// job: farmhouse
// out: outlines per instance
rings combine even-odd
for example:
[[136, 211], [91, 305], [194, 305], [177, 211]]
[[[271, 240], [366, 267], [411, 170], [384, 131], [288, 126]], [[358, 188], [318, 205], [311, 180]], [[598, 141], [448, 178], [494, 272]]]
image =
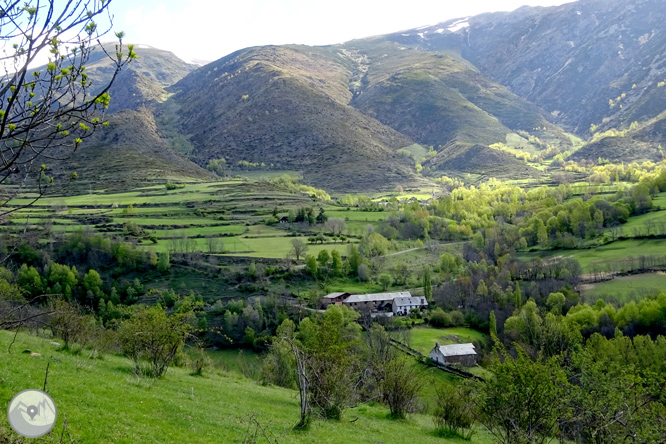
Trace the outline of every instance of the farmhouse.
[[427, 308], [428, 304], [425, 297], [398, 297], [393, 300], [392, 308], [392, 312], [396, 315], [405, 315], [409, 314], [411, 309], [422, 309]]
[[323, 297], [322, 304], [323, 308], [326, 308], [327, 306], [332, 304], [341, 305], [351, 294], [347, 292], [338, 292], [332, 293], [327, 295]]
[[357, 310], [364, 309], [377, 310], [388, 309], [396, 298], [411, 298], [411, 294], [407, 291], [404, 292], [382, 293], [359, 295], [352, 295], [343, 301], [344, 305]]
[[288, 223], [289, 221], [288, 217], [286, 216], [284, 216], [279, 219], [279, 223]]
[[474, 345], [470, 343], [460, 344], [456, 344], [441, 346], [437, 342], [435, 346], [430, 352], [430, 356], [431, 360], [440, 364], [445, 365], [459, 364], [468, 367], [475, 366], [477, 354], [476, 354]]

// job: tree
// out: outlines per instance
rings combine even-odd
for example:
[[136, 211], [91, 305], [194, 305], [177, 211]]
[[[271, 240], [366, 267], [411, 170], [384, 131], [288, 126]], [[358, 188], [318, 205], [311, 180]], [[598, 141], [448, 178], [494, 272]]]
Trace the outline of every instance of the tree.
[[357, 273], [358, 277], [361, 281], [365, 282], [369, 281], [370, 277], [370, 272], [369, 268], [366, 264], [362, 263], [358, 266]]
[[305, 266], [308, 271], [311, 275], [316, 277], [318, 269], [318, 266], [316, 258], [312, 255], [307, 255], [305, 258]]
[[218, 159], [213, 159], [209, 161], [206, 168], [219, 176], [224, 177], [225, 173], [224, 168], [226, 164], [226, 159], [222, 158]]
[[300, 258], [308, 251], [308, 246], [306, 242], [299, 238], [294, 238], [291, 242], [292, 245], [291, 254], [296, 257], [296, 260], [300, 260]]
[[[329, 419], [340, 419], [343, 409], [350, 405], [354, 389], [360, 378], [360, 366], [358, 354], [353, 352], [360, 343], [360, 326], [356, 321], [359, 314], [352, 309], [335, 305], [330, 305], [324, 314], [314, 320], [307, 318], [300, 323], [298, 338], [303, 345], [302, 349], [307, 365], [305, 365], [309, 404], [318, 409], [323, 417]], [[298, 374], [302, 371], [297, 369]], [[296, 359], [299, 360], [296, 352]]]
[[[114, 49], [94, 45], [109, 29], [100, 28], [96, 21], [108, 14], [109, 1], [86, 0], [59, 2], [54, 0], [43, 1], [5, 1], [0, 16], [0, 39], [7, 44], [0, 58], [6, 71], [0, 87], [0, 184], [20, 174], [24, 181], [44, 176], [47, 169], [46, 162], [65, 158], [75, 151], [83, 141], [104, 124], [100, 118], [110, 99], [108, 91], [122, 68], [136, 57], [132, 45], [124, 46], [122, 42], [123, 32], [116, 33], [118, 41]], [[110, 80], [99, 85], [88, 78], [85, 68], [94, 51], [103, 51], [111, 62]], [[30, 69], [48, 53], [48, 64], [40, 70]], [[38, 180], [39, 191], [36, 198], [27, 205], [34, 203], [45, 191], [43, 184]], [[13, 208], [2, 213], [6, 214], [19, 208]]]
[[325, 228], [329, 231], [336, 235], [341, 235], [346, 228], [346, 223], [344, 219], [340, 218], [329, 218], [325, 224]]
[[84, 277], [84, 286], [89, 294], [89, 296], [93, 296], [95, 299], [99, 299], [105, 296], [102, 289], [103, 285], [103, 282], [98, 272], [91, 269]]
[[321, 250], [317, 256], [317, 260], [319, 267], [320, 270], [326, 270], [328, 267], [329, 262], [331, 258], [327, 250]]
[[325, 213], [325, 211], [323, 207], [320, 207], [320, 209], [318, 214], [316, 217], [316, 223], [319, 224], [323, 224], [328, 221], [328, 217]]
[[393, 284], [393, 280], [392, 276], [388, 273], [381, 273], [378, 278], [379, 283], [381, 284], [384, 291], [385, 291]]
[[434, 421], [437, 427], [440, 431], [450, 435], [458, 435], [469, 441], [474, 432], [473, 427], [476, 419], [474, 409], [474, 393], [470, 384], [459, 384], [454, 387], [450, 386], [444, 386], [437, 390], [436, 408], [434, 414]]
[[332, 250], [331, 255], [331, 267], [334, 275], [337, 276], [341, 275], [343, 272], [343, 264], [342, 259], [340, 253], [336, 250]]
[[543, 444], [550, 441], [555, 434], [559, 421], [566, 418], [565, 396], [568, 383], [559, 358], [531, 360], [522, 349], [517, 347], [517, 357], [512, 357], [502, 350], [497, 350], [505, 356], [502, 363], [497, 357], [490, 368], [496, 376], [477, 386], [480, 395], [476, 398], [479, 420], [500, 444], [527, 443]]
[[491, 335], [492, 338], [496, 338], [498, 337], [497, 332], [497, 325], [496, 316], [494, 310], [490, 312], [489, 319], [489, 327]]
[[137, 306], [129, 319], [122, 322], [119, 331], [119, 341], [124, 353], [135, 361], [137, 368], [141, 369], [141, 363], [144, 359], [150, 362], [150, 369], [146, 372], [153, 377], [161, 377], [167, 370], [168, 366], [182, 348], [186, 339], [190, 334], [192, 330], [189, 320], [192, 315], [191, 311], [177, 312], [168, 316], [164, 309], [158, 306], [149, 307], [143, 306]]
[[159, 255], [157, 266], [157, 270], [163, 273], [167, 272], [169, 270], [170, 266], [170, 261], [169, 254], [168, 252], [164, 252]]
[[430, 267], [426, 266], [424, 273], [423, 281], [424, 293], [425, 298], [428, 303], [432, 303], [432, 287]]

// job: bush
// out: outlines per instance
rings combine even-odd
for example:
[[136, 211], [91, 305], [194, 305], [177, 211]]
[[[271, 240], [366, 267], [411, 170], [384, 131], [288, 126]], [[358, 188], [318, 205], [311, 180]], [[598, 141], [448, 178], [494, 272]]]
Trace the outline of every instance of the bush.
[[467, 385], [460, 385], [456, 387], [445, 386], [438, 390], [437, 395], [436, 406], [433, 419], [439, 435], [446, 437], [453, 437], [457, 435], [469, 441], [474, 433], [473, 426], [475, 421], [474, 406], [472, 398], [473, 394]]
[[206, 354], [204, 348], [199, 348], [197, 352], [197, 356], [193, 359], [191, 361], [190, 365], [192, 369], [192, 376], [202, 376], [205, 370], [207, 370], [211, 365], [211, 360]]
[[452, 325], [452, 320], [450, 315], [445, 312], [439, 307], [431, 312], [428, 321], [431, 326], [438, 328], [443, 328], [448, 327]]
[[463, 314], [459, 311], [456, 310], [449, 313], [452, 322], [451, 325], [454, 326], [463, 326], [465, 323], [465, 318]]

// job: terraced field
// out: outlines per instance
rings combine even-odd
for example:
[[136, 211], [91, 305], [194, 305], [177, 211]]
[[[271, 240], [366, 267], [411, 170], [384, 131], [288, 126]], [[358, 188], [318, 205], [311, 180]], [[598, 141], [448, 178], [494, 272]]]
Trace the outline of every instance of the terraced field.
[[[365, 212], [314, 199], [310, 196], [272, 183], [236, 179], [217, 182], [179, 184], [177, 189], [169, 190], [162, 186], [152, 186], [121, 193], [98, 192], [74, 196], [46, 196], [30, 207], [16, 211], [1, 225], [4, 230], [15, 231], [27, 229], [37, 231], [45, 238], [56, 232], [74, 232], [81, 229], [128, 237], [143, 246], [159, 252], [174, 251], [186, 240], [188, 251], [201, 251], [224, 255], [273, 258], [284, 258], [291, 249], [290, 224], [265, 225], [276, 210], [278, 217], [286, 216], [291, 209], [295, 211], [300, 207], [314, 207], [316, 214], [322, 206], [329, 218], [341, 218], [346, 220], [346, 239], [327, 237], [324, 242], [309, 246], [309, 254], [316, 254], [323, 249], [346, 252], [347, 244], [358, 241], [354, 237], [362, 232], [368, 224], [375, 225], [388, 215], [384, 212]], [[34, 195], [27, 193], [11, 201], [9, 205], [17, 208], [31, 202]], [[324, 229], [320, 225], [307, 228], [309, 232], [316, 233]]]

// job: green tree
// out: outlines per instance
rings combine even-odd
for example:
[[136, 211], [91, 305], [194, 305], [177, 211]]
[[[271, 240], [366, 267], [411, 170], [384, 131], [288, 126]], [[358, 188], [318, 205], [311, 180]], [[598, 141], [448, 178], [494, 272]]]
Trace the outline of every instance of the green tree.
[[[136, 366], [143, 372], [153, 377], [161, 377], [167, 371], [168, 366], [182, 349], [183, 345], [193, 329], [189, 322], [192, 317], [192, 311], [177, 312], [168, 316], [164, 309], [158, 306], [149, 307], [143, 306], [135, 306], [130, 318], [123, 321], [120, 326], [118, 333], [118, 339], [124, 353], [135, 361]], [[150, 369], [143, 369], [141, 363], [145, 360], [150, 363]]]
[[313, 255], [307, 255], [305, 258], [305, 266], [307, 270], [312, 276], [316, 276], [318, 271], [318, 267], [317, 260]]
[[321, 250], [317, 256], [317, 260], [319, 267], [320, 270], [324, 270], [327, 269], [331, 258], [327, 250]]
[[357, 274], [359, 266], [363, 263], [363, 259], [358, 249], [358, 247], [354, 244], [350, 244], [348, 248], [347, 260], [349, 265], [349, 268], [352, 274]]
[[36, 296], [43, 292], [43, 285], [42, 280], [39, 273], [33, 266], [29, 266], [25, 263], [21, 265], [18, 271], [17, 281], [20, 287], [28, 292], [32, 296]]
[[497, 325], [496, 316], [494, 311], [493, 309], [490, 313], [489, 318], [489, 328], [491, 336], [493, 339], [498, 337], [497, 330]]
[[307, 318], [301, 322], [299, 327], [298, 338], [303, 345], [303, 352], [306, 357], [310, 388], [310, 403], [326, 419], [340, 419], [345, 408], [350, 406], [354, 391], [354, 387], [359, 379], [361, 369], [358, 354], [353, 351], [360, 345], [360, 326], [356, 321], [359, 314], [352, 309], [335, 305], [330, 305], [322, 316], [314, 320]]
[[208, 163], [206, 168], [210, 171], [211, 171], [220, 176], [224, 177], [225, 173], [224, 169], [226, 164], [226, 160], [223, 158], [219, 158], [221, 159], [211, 159]]
[[336, 250], [332, 250], [331, 255], [331, 266], [334, 276], [338, 276], [342, 275], [343, 271], [343, 264], [342, 259], [340, 253]]
[[317, 225], [318, 224], [323, 224], [327, 222], [328, 218], [328, 217], [325, 213], [325, 211], [323, 207], [320, 207], [319, 212], [316, 218]]
[[383, 290], [386, 291], [393, 283], [393, 277], [388, 273], [381, 273], [378, 278], [378, 282], [382, 285]]
[[562, 369], [560, 360], [556, 358], [531, 360], [522, 349], [518, 347], [515, 359], [502, 350], [503, 362], [496, 358], [491, 366], [494, 377], [478, 385], [479, 395], [476, 400], [480, 421], [495, 438], [497, 442], [504, 444], [523, 443], [537, 443], [542, 444], [550, 441], [555, 434], [559, 421], [567, 418], [566, 397], [568, 383], [565, 373]]
[[169, 254], [168, 252], [164, 252], [159, 254], [157, 266], [157, 270], [163, 273], [167, 272], [170, 268], [170, 261]]
[[424, 271], [423, 281], [424, 295], [426, 299], [426, 300], [429, 304], [432, 303], [432, 285], [430, 267], [428, 266], [427, 265]]
[[103, 282], [98, 272], [92, 269], [85, 274], [83, 282], [86, 289], [90, 298], [91, 295], [94, 299], [99, 299], [104, 297], [103, 286]]

